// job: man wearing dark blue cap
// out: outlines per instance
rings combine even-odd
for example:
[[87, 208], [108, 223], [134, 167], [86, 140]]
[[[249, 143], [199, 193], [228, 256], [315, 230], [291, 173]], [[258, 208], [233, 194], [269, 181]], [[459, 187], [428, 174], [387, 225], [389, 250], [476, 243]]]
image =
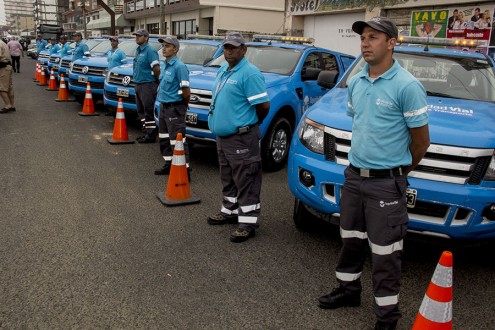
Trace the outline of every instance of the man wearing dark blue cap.
[[263, 74], [244, 57], [247, 50], [243, 36], [238, 32], [228, 32], [224, 41], [224, 54], [227, 64], [221, 67], [217, 75], [212, 91], [212, 99], [208, 121], [209, 128], [217, 137], [217, 151], [219, 162], [223, 196], [221, 212], [208, 217], [207, 221], [211, 225], [220, 225], [232, 223], [239, 223], [238, 229], [231, 234], [230, 240], [236, 243], [245, 241], [254, 236], [261, 208], [260, 203], [260, 196], [262, 176], [260, 146], [261, 135], [259, 126], [268, 113], [270, 105]]
[[359, 306], [361, 301], [361, 277], [366, 256], [366, 248], [370, 247], [372, 258], [372, 276], [375, 314], [377, 319], [375, 329], [395, 329], [401, 314], [399, 310], [399, 296], [403, 239], [407, 231], [408, 216], [406, 202], [407, 174], [414, 169], [426, 152], [429, 142], [426, 94], [422, 85], [392, 57], [398, 36], [397, 26], [387, 17], [376, 17], [369, 21], [357, 21], [352, 26], [353, 31], [361, 36], [361, 54], [366, 63], [361, 72], [352, 77], [348, 85], [347, 114], [353, 119], [351, 148], [349, 155], [350, 164], [345, 171], [345, 178], [340, 204], [340, 230], [343, 244], [336, 268], [336, 277], [339, 284], [330, 294], [319, 297], [319, 307], [328, 309]]
[[157, 128], [154, 119], [154, 103], [156, 98], [160, 71], [159, 59], [157, 51], [148, 44], [149, 32], [143, 29], [139, 29], [133, 33], [138, 45], [133, 64], [133, 80], [136, 84], [135, 89], [137, 112], [143, 125], [144, 135], [136, 139], [138, 143], [154, 143], [156, 139]]
[[182, 133], [183, 139], [186, 162], [186, 166], [189, 174], [190, 170], [189, 157], [189, 150], [185, 135], [186, 125], [185, 118], [190, 97], [189, 78], [189, 72], [185, 64], [176, 56], [180, 46], [179, 41], [174, 37], [165, 37], [157, 40], [162, 44], [162, 53], [165, 58], [160, 64], [160, 81], [157, 99], [160, 103], [159, 134], [160, 151], [165, 163], [162, 168], [155, 170], [155, 175], [167, 175], [170, 173], [173, 151], [176, 141], [176, 137], [178, 133]]

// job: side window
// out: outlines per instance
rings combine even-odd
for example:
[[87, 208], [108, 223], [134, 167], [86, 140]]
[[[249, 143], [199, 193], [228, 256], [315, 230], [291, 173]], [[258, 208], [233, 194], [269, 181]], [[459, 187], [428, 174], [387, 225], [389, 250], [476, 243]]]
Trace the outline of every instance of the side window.
[[327, 71], [336, 71], [338, 72], [339, 70], [336, 57], [332, 54], [326, 53], [322, 53], [322, 56], [323, 66], [322, 70]]
[[321, 69], [321, 65], [319, 55], [318, 53], [313, 52], [308, 55], [304, 62], [303, 69], [303, 73], [305, 69], [310, 68]]

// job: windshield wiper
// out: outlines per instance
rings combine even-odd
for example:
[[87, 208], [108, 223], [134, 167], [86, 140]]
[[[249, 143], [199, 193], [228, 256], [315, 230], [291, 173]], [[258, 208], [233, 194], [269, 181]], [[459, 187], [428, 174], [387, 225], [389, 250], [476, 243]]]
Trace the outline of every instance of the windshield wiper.
[[218, 68], [222, 66], [220, 65], [209, 65], [206, 67], [218, 67]]
[[430, 96], [446, 97], [450, 98], [454, 98], [455, 97], [449, 94], [442, 93], [436, 92], [426, 91], [427, 95]]

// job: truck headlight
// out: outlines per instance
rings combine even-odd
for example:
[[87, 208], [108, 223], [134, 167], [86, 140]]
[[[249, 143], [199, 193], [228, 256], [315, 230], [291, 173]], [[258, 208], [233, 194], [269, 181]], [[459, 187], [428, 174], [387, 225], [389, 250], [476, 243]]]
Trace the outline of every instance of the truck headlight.
[[495, 181], [495, 153], [492, 157], [490, 164], [485, 174], [484, 179], [484, 180], [491, 181]]
[[323, 154], [324, 152], [324, 126], [306, 118], [302, 124], [300, 128], [299, 134], [299, 138], [303, 145], [307, 147], [310, 150], [316, 153]]

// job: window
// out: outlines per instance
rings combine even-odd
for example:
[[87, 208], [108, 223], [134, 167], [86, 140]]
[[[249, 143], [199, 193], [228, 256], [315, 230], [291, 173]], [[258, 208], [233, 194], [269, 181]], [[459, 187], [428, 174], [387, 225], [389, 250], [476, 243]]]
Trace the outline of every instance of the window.
[[151, 24], [147, 24], [147, 31], [151, 34], [159, 34], [159, 23], [155, 23]]
[[334, 55], [333, 54], [323, 53], [322, 54], [323, 66], [323, 70], [326, 71], [338, 71], [338, 68], [337, 61]]
[[178, 39], [186, 39], [186, 35], [194, 33], [196, 28], [196, 20], [186, 20], [184, 21], [175, 21], [171, 24], [173, 24], [173, 29], [172, 34], [177, 36]]
[[317, 53], [310, 53], [307, 57], [304, 62], [303, 69], [306, 68], [314, 68], [321, 69], [321, 66], [319, 56]]

